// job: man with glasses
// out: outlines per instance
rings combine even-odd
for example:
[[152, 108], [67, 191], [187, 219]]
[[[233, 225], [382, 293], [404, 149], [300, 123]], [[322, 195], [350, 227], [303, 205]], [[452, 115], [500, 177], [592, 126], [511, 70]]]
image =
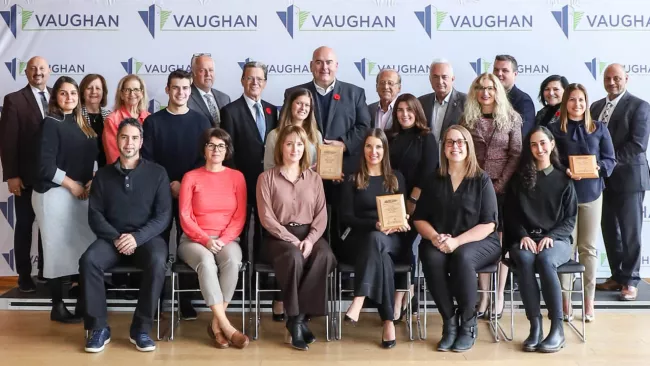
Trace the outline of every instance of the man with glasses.
[[[181, 181], [184, 174], [204, 164], [203, 155], [198, 148], [203, 132], [211, 127], [210, 121], [201, 113], [188, 108], [187, 103], [191, 93], [191, 74], [181, 69], [170, 72], [165, 90], [169, 97], [168, 107], [153, 114], [145, 120], [143, 126], [145, 139], [142, 150], [142, 157], [164, 167], [168, 175], [172, 196], [172, 214], [176, 224], [176, 244], [182, 232], [179, 218], [178, 203]], [[196, 319], [196, 311], [192, 308], [190, 296], [182, 297], [181, 308], [181, 315], [183, 319], [190, 320]], [[162, 235], [165, 239], [170, 240], [172, 221]], [[191, 285], [183, 280], [182, 286]]]
[[378, 102], [373, 103], [368, 106], [371, 119], [371, 128], [380, 128], [384, 130], [390, 129], [392, 125], [392, 115], [395, 101], [397, 98], [401, 90], [401, 77], [398, 72], [392, 69], [382, 69], [377, 76], [376, 83], [376, 89], [380, 99]]
[[518, 74], [518, 64], [516, 59], [510, 55], [497, 55], [494, 62], [493, 73], [501, 82], [508, 94], [508, 98], [515, 110], [521, 115], [523, 123], [522, 126], [522, 140], [526, 137], [529, 131], [535, 127], [535, 108], [531, 97], [526, 93], [521, 90], [515, 85], [515, 81]]
[[607, 124], [613, 142], [617, 163], [611, 175], [605, 179], [601, 223], [601, 227], [611, 273], [611, 277], [603, 283], [595, 285], [597, 290], [606, 291], [621, 291], [619, 299], [623, 301], [634, 301], [637, 297], [640, 274], [642, 239], [642, 227], [644, 208], [643, 203], [646, 190], [650, 189], [650, 174], [646, 154], [650, 131], [650, 105], [645, 101], [631, 94], [626, 88], [629, 76], [621, 64], [611, 64], [605, 70], [603, 79], [607, 97], [592, 103], [590, 110], [592, 118]]
[[449, 62], [441, 59], [442, 60], [434, 60], [431, 65], [429, 79], [433, 92], [419, 97], [419, 100], [422, 105], [428, 124], [440, 146], [442, 146], [440, 140], [444, 132], [449, 126], [458, 124], [463, 113], [467, 95], [454, 89], [453, 85], [455, 80], [453, 68]]
[[192, 79], [191, 97], [187, 103], [189, 108], [205, 115], [211, 122], [213, 127], [219, 127], [221, 122], [220, 109], [232, 101], [227, 94], [213, 88], [215, 73], [215, 67], [214, 62], [209, 53], [198, 53], [193, 55], [191, 63]]

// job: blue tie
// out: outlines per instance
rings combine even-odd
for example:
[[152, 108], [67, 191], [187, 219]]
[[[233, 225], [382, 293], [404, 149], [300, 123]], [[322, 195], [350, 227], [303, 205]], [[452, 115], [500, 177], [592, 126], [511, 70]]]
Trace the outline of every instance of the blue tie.
[[263, 111], [261, 103], [257, 102], [255, 106], [257, 112], [256, 117], [256, 122], [258, 130], [260, 134], [261, 140], [264, 142], [265, 133], [266, 129], [265, 117]]

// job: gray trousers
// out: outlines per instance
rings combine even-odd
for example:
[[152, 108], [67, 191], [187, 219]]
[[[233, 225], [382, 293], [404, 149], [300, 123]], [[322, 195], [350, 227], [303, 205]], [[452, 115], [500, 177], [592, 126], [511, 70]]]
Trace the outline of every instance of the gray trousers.
[[[225, 302], [230, 302], [236, 289], [242, 258], [242, 252], [238, 240], [226, 244], [220, 252], [216, 254], [213, 253], [201, 244], [192, 241], [184, 234], [182, 234], [178, 248], [178, 256], [186, 263], [197, 272], [201, 291], [207, 306], [211, 306]], [[212, 237], [214, 240], [218, 237]]]

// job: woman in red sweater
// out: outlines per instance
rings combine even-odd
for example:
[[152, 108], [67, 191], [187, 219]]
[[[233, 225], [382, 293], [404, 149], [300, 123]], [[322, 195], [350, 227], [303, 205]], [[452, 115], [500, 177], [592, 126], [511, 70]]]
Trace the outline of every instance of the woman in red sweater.
[[227, 318], [225, 311], [235, 291], [242, 259], [242, 253], [239, 243], [239, 236], [242, 232], [246, 217], [246, 187], [244, 178], [241, 172], [223, 166], [223, 161], [232, 155], [232, 145], [230, 136], [223, 130], [218, 128], [212, 128], [205, 131], [201, 145], [206, 162], [205, 166], [186, 173], [181, 183], [179, 202], [180, 219], [183, 232], [178, 249], [178, 256], [197, 272], [201, 291], [207, 306], [211, 309], [213, 315], [212, 322], [208, 326], [208, 332], [215, 342], [216, 348], [226, 348], [230, 345], [239, 348], [245, 348], [249, 342], [248, 337], [233, 327]]

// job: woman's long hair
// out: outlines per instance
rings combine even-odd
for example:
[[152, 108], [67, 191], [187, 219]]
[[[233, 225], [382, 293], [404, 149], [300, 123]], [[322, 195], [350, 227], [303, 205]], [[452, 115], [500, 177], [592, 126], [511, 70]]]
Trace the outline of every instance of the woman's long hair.
[[392, 120], [393, 122], [391, 128], [386, 132], [392, 139], [404, 130], [398, 120], [397, 111], [400, 103], [402, 102], [406, 103], [409, 109], [411, 109], [415, 116], [415, 121], [414, 126], [420, 133], [420, 135], [426, 135], [432, 131], [428, 126], [426, 116], [419, 100], [412, 94], [407, 93], [399, 96], [395, 101], [392, 113]]
[[544, 98], [544, 92], [548, 84], [551, 82], [557, 81], [561, 83], [562, 89], [566, 89], [568, 87], [569, 83], [566, 77], [558, 75], [551, 75], [544, 79], [540, 85], [540, 89], [539, 91], [538, 98], [542, 104], [543, 106], [547, 106], [547, 102]]
[[390, 192], [397, 192], [399, 188], [398, 180], [391, 167], [390, 163], [389, 150], [387, 138], [383, 130], [378, 128], [369, 129], [363, 140], [362, 151], [362, 155], [360, 161], [360, 167], [359, 172], [352, 177], [356, 184], [356, 188], [360, 190], [365, 190], [369, 185], [369, 172], [365, 155], [365, 145], [369, 137], [373, 137], [378, 139], [381, 141], [383, 148], [383, 155], [381, 163], [381, 172], [383, 179], [383, 184], [385, 189]]
[[[535, 188], [537, 181], [537, 170], [536, 161], [532, 153], [531, 142], [531, 136], [537, 132], [541, 132], [546, 135], [550, 142], [554, 142], [555, 138], [548, 128], [542, 126], [534, 127], [526, 137], [522, 146], [522, 154], [518, 171], [520, 177], [524, 187], [529, 190], [533, 190]], [[561, 164], [559, 158], [559, 154], [555, 145], [550, 154], [550, 163], [557, 169], [564, 170], [564, 168]]]
[[278, 131], [285, 127], [293, 125], [292, 116], [292, 106], [297, 97], [306, 96], [310, 99], [310, 110], [308, 116], [303, 122], [301, 127], [305, 130], [309, 140], [313, 145], [317, 145], [319, 143], [318, 136], [318, 128], [314, 112], [315, 102], [311, 92], [305, 88], [298, 88], [291, 93], [282, 107], [278, 124]]
[[483, 80], [488, 80], [494, 85], [495, 91], [495, 105], [492, 113], [495, 126], [498, 131], [509, 131], [514, 128], [520, 128], [522, 123], [521, 116], [513, 108], [508, 98], [507, 93], [498, 78], [494, 75], [490, 73], [483, 73], [474, 80], [470, 87], [466, 101], [463, 115], [461, 118], [461, 124], [470, 130], [474, 130], [476, 124], [483, 115], [480, 104], [477, 99], [478, 94]]
[[465, 171], [464, 178], [474, 178], [479, 176], [483, 171], [479, 166], [472, 137], [470, 133], [465, 127], [458, 125], [452, 125], [446, 130], [442, 136], [441, 143], [442, 145], [440, 155], [440, 166], [438, 171], [439, 175], [444, 176], [449, 175], [448, 168], [449, 170], [449, 162], [445, 153], [446, 143], [446, 137], [450, 131], [455, 130], [459, 132], [466, 141], [466, 145], [467, 155], [465, 159]]
[[72, 112], [73, 115], [77, 124], [84, 134], [89, 138], [94, 138], [98, 136], [89, 124], [85, 123], [81, 112], [82, 106], [80, 98], [81, 92], [78, 85], [75, 80], [67, 76], [62, 76], [57, 79], [52, 89], [52, 93], [48, 105], [48, 114], [53, 117], [64, 119], [64, 113], [62, 109], [58, 104], [58, 99], [57, 97], [64, 83], [67, 83], [73, 85], [77, 92], [78, 96], [78, 102]]
[[596, 130], [596, 126], [591, 116], [589, 109], [588, 95], [586, 89], [582, 84], [576, 83], [572, 83], [565, 88], [561, 104], [559, 120], [560, 120], [560, 127], [561, 131], [565, 133], [567, 132], [568, 118], [568, 112], [567, 103], [569, 99], [572, 92], [577, 90], [583, 92], [585, 99], [585, 107], [586, 105], [584, 116], [585, 129], [588, 133], [592, 133]]

